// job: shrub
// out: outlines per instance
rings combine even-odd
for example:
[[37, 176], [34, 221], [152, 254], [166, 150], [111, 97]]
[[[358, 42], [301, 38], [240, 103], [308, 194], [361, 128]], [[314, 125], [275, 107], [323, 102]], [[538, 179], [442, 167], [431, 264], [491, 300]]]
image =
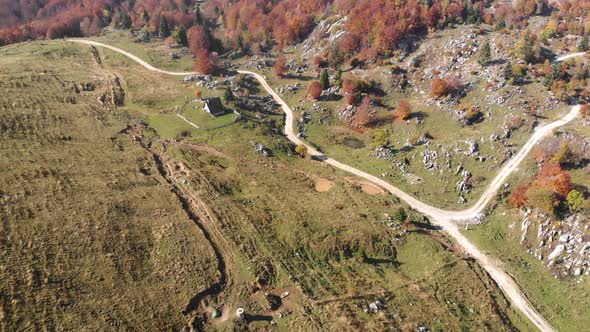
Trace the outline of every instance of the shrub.
[[305, 158], [307, 157], [308, 152], [308, 148], [304, 144], [300, 144], [296, 146], [295, 151], [300, 157]]

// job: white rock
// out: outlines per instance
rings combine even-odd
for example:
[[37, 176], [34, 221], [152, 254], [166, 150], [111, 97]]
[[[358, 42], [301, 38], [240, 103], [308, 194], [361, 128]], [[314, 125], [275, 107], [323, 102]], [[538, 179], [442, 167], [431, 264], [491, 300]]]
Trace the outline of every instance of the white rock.
[[562, 254], [565, 249], [565, 246], [561, 244], [559, 246], [558, 244], [548, 257], [548, 260], [551, 261], [555, 258]]

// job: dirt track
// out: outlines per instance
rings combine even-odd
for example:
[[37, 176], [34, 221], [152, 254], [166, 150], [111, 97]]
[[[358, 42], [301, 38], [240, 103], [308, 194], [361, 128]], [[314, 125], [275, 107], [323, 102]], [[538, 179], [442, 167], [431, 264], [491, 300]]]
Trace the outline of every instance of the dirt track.
[[[443, 210], [429, 205], [406, 193], [381, 179], [355, 168], [337, 161], [324, 155], [298, 138], [294, 129], [294, 116], [292, 110], [280, 96], [272, 89], [263, 76], [250, 71], [238, 70], [239, 73], [250, 75], [256, 78], [264, 88], [275, 100], [279, 104], [286, 115], [285, 132], [289, 140], [295, 144], [303, 144], [307, 146], [309, 154], [335, 167], [367, 180], [383, 188], [404, 201], [418, 211], [431, 217], [432, 223], [450, 236], [488, 272], [513, 305], [521, 310], [525, 316], [542, 331], [555, 331], [539, 312], [531, 305], [512, 278], [493, 259], [486, 255], [471, 243], [458, 229], [456, 221], [470, 220], [479, 215], [487, 205], [495, 196], [500, 187], [536, 144], [555, 129], [572, 121], [578, 115], [580, 106], [573, 106], [571, 111], [560, 119], [537, 128], [535, 132], [516, 155], [507, 162], [498, 173], [478, 201], [471, 207], [462, 211]], [[109, 45], [88, 40], [78, 39], [68, 39], [68, 41], [89, 45], [104, 47], [127, 56], [140, 64], [147, 69], [169, 75], [182, 76], [194, 74], [193, 72], [171, 72], [156, 68], [130, 53]], [[557, 62], [584, 55], [584, 53], [575, 53], [556, 58]]]

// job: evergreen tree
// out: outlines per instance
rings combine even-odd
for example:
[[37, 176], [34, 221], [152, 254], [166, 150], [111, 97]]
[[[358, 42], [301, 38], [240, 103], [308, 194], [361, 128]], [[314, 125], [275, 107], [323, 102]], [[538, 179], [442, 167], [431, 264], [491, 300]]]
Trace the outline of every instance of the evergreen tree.
[[330, 85], [329, 81], [329, 77], [327, 69], [323, 69], [320, 75], [320, 83], [322, 87], [323, 90], [327, 90], [328, 89]]
[[489, 42], [486, 42], [483, 46], [480, 52], [479, 57], [479, 62], [482, 66], [486, 66], [491, 59], [491, 48]]
[[230, 86], [226, 86], [224, 93], [224, 100], [227, 102], [232, 101], [234, 98], [234, 96]]
[[131, 27], [132, 23], [131, 19], [127, 13], [123, 12], [122, 13], [121, 24], [121, 28], [124, 29], [128, 29]]
[[188, 46], [188, 42], [187, 31], [184, 25], [180, 24], [182, 25], [176, 26], [175, 30], [172, 35], [172, 36], [178, 44], [182, 45], [183, 46]]
[[170, 34], [170, 29], [168, 24], [164, 16], [162, 15], [160, 16], [159, 29], [158, 28], [160, 37], [165, 38], [169, 36]]
[[584, 52], [589, 50], [590, 48], [588, 35], [584, 35], [580, 41], [578, 45], [578, 50]]
[[535, 39], [528, 29], [521, 37], [521, 39], [518, 44], [516, 49], [518, 57], [520, 58], [528, 63], [532, 63], [536, 62], [540, 54], [540, 48], [535, 44]]
[[338, 70], [344, 61], [344, 56], [340, 49], [341, 48], [334, 46], [331, 50], [328, 58], [330, 66], [336, 70]]
[[509, 61], [504, 68], [503, 73], [504, 79], [509, 82], [510, 82], [513, 77], [513, 74], [512, 65]]
[[145, 26], [146, 25], [149, 23], [150, 17], [146, 10], [144, 9], [142, 14], [142, 18]]
[[339, 68], [339, 70], [337, 70], [335, 75], [334, 78], [336, 86], [341, 86], [342, 80], [342, 72]]
[[198, 4], [195, 9], [195, 13], [194, 24], [197, 25], [202, 25], [203, 23], [203, 19], [201, 13], [200, 7]]

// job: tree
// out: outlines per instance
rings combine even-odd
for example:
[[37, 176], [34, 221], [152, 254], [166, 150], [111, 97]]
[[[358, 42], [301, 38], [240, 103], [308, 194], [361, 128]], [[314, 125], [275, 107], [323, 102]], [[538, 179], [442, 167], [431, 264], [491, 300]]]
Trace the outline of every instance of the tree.
[[196, 55], [196, 52], [200, 49], [210, 49], [210, 40], [208, 34], [203, 26], [192, 26], [188, 31], [188, 45], [190, 50], [193, 55]]
[[432, 83], [431, 88], [431, 92], [434, 97], [439, 98], [448, 95], [450, 91], [450, 87], [446, 81], [440, 78], [435, 78]]
[[342, 82], [342, 72], [341, 70], [337, 70], [334, 76], [334, 82], [336, 86], [341, 86]]
[[515, 188], [511, 193], [510, 197], [509, 198], [509, 203], [510, 207], [515, 208], [520, 208], [526, 205], [527, 203], [527, 196], [526, 194], [529, 189], [532, 186], [529, 184], [521, 184]]
[[578, 44], [578, 50], [582, 52], [584, 52], [590, 50], [590, 46], [589, 39], [588, 34], [584, 35]]
[[317, 100], [318, 99], [319, 99], [322, 93], [322, 89], [321, 84], [319, 81], [312, 81], [309, 86], [309, 93], [311, 97]]
[[404, 208], [402, 207], [400, 207], [394, 212], [393, 217], [394, 219], [401, 223], [403, 223], [408, 219], [408, 215]]
[[536, 38], [531, 34], [529, 30], [526, 30], [521, 36], [520, 40], [516, 48], [516, 53], [518, 57], [528, 63], [533, 63], [537, 61], [540, 55], [540, 47], [536, 41]]
[[327, 69], [323, 69], [320, 75], [320, 77], [319, 81], [323, 90], [327, 90], [328, 89], [330, 85], [329, 81], [329, 77]]
[[165, 38], [169, 36], [170, 36], [170, 29], [165, 17], [162, 15], [160, 16], [159, 29], [158, 27], [159, 35], [160, 37]]
[[513, 71], [511, 62], [508, 62], [504, 68], [503, 70], [503, 74], [504, 78], [507, 82], [511, 82], [513, 77]]
[[197, 25], [203, 25], [203, 20], [201, 12], [200, 7], [198, 4], [195, 9], [194, 15], [195, 13], [194, 24]]
[[286, 63], [287, 61], [285, 56], [284, 55], [280, 55], [275, 62], [274, 67], [273, 66], [275, 76], [280, 78], [281, 77], [285, 74], [287, 68], [286, 67]]
[[147, 25], [149, 23], [150, 17], [147, 11], [144, 9], [141, 15], [142, 20], [144, 25]]
[[123, 12], [122, 13], [121, 24], [121, 28], [124, 29], [128, 29], [131, 27], [132, 23], [131, 19], [127, 13]]
[[335, 46], [331, 48], [331, 49], [328, 56], [329, 65], [335, 70], [339, 70], [341, 66], [344, 61], [344, 56], [341, 51], [339, 47]]
[[402, 100], [401, 102], [400, 100], [398, 107], [396, 111], [396, 115], [399, 119], [404, 120], [405, 120], [409, 119], [412, 113], [412, 109], [410, 104], [407, 100]]
[[382, 129], [378, 129], [377, 131], [376, 129], [373, 139], [373, 145], [375, 148], [382, 147], [389, 145], [389, 134], [387, 130]]
[[537, 208], [550, 215], [554, 215], [556, 207], [560, 204], [555, 194], [551, 189], [547, 188], [540, 188], [533, 186], [527, 191], [526, 196], [528, 197], [528, 201], [532, 206]]
[[305, 158], [306, 158], [308, 153], [308, 149], [307, 146], [303, 144], [300, 144], [296, 146], [295, 151], [300, 157]]
[[233, 93], [230, 86], [226, 86], [224, 91], [224, 95], [223, 96], [225, 101], [228, 102], [233, 101], [234, 97]]
[[215, 53], [211, 55], [207, 49], [201, 49], [197, 51], [195, 63], [195, 70], [201, 73], [206, 75], [211, 74], [215, 72], [217, 63], [216, 62], [216, 57]]
[[573, 189], [573, 185], [571, 182], [571, 178], [569, 174], [565, 171], [557, 164], [546, 162], [541, 168], [538, 173], [534, 182], [534, 186], [538, 187], [549, 188], [561, 197], [565, 198], [569, 192]]
[[570, 211], [575, 212], [576, 212], [581, 208], [583, 204], [585, 199], [583, 194], [576, 190], [573, 190], [567, 195], [566, 200], [566, 204]]
[[568, 162], [569, 161], [572, 154], [569, 145], [566, 140], [561, 143], [561, 144], [559, 149], [551, 159], [551, 162], [555, 164], [563, 164]]
[[188, 46], [188, 44], [187, 31], [184, 25], [181, 24], [177, 26], [172, 34], [172, 36], [177, 43], [183, 46]]
[[371, 109], [371, 99], [366, 95], [362, 100], [360, 105], [357, 110], [355, 118], [356, 125], [360, 127], [364, 127], [371, 123], [374, 119], [374, 115]]
[[486, 42], [483, 46], [480, 52], [479, 57], [479, 62], [482, 66], [486, 66], [491, 59], [491, 48], [489, 42]]

